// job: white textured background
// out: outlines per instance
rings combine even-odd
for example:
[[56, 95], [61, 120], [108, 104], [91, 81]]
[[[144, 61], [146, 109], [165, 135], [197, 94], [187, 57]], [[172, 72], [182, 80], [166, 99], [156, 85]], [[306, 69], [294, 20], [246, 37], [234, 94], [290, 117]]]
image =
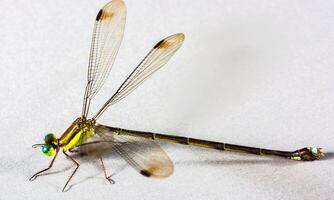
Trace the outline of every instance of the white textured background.
[[[185, 43], [168, 64], [127, 98], [108, 110], [99, 122], [125, 128], [178, 134], [193, 137], [276, 149], [291, 150], [311, 145], [323, 147], [326, 152], [334, 152], [334, 2], [303, 0], [270, 1], [214, 0], [207, 1], [175, 0], [156, 1], [150, 0], [127, 0], [128, 14], [125, 36], [113, 70], [101, 92], [94, 101], [93, 110], [97, 109], [116, 88], [154, 44], [164, 37], [176, 32], [183, 32], [186, 36]], [[161, 145], [175, 162], [175, 173], [165, 180], [144, 178], [120, 160], [111, 158], [105, 161], [117, 184], [111, 186], [106, 182], [98, 162], [78, 161], [82, 163], [80, 170], [71, 183], [72, 187], [68, 193], [62, 193], [61, 189], [73, 169], [72, 163], [63, 156], [59, 157], [50, 175], [37, 178], [33, 183], [27, 180], [32, 174], [48, 165], [49, 159], [43, 156], [39, 150], [30, 148], [32, 144], [41, 142], [45, 133], [53, 131], [59, 136], [81, 112], [82, 99], [85, 85], [89, 50], [94, 20], [98, 10], [107, 2], [102, 0], [44, 0], [0, 0], [0, 92], [0, 117], [1, 121], [0, 142], [0, 199], [211, 199], [334, 199], [334, 153], [329, 153], [326, 160], [314, 162], [297, 162], [276, 158], [267, 158], [199, 149], [177, 145]]]

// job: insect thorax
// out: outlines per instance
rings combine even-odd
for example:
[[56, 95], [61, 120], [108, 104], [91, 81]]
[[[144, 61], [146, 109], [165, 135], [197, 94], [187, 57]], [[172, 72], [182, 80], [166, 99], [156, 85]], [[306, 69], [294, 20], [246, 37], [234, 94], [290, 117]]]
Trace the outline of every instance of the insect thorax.
[[91, 119], [87, 120], [82, 117], [78, 117], [62, 135], [59, 139], [59, 146], [64, 147], [62, 148], [66, 151], [73, 148], [78, 146], [86, 142], [87, 139], [94, 135], [94, 128], [95, 120]]

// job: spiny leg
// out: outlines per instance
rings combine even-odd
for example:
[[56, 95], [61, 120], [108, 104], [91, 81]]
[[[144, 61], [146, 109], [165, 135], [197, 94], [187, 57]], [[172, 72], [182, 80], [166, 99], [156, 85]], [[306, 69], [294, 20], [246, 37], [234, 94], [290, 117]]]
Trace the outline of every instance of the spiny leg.
[[[105, 166], [103, 161], [102, 156], [99, 155], [98, 157], [101, 163], [104, 173], [105, 177], [109, 182], [111, 184], [115, 184], [115, 182], [112, 178], [111, 180], [111, 175], [107, 176], [107, 174]], [[102, 143], [104, 142], [109, 143], [114, 141], [94, 141], [90, 142], [84, 143], [76, 147], [88, 146], [87, 145]], [[75, 149], [70, 149], [68, 150], [72, 153], [76, 153], [80, 151], [76, 149]]]
[[76, 161], [64, 151], [63, 150], [64, 155], [70, 159], [75, 165], [76, 163], [76, 167], [75, 169], [67, 181], [62, 190], [62, 192], [65, 192], [65, 189], [68, 184], [74, 175], [77, 171], [80, 165], [77, 161]]
[[108, 180], [110, 184], [115, 184], [115, 182], [112, 178], [111, 180], [111, 175], [109, 176], [107, 176], [107, 174], [105, 166], [103, 160], [101, 156], [99, 156], [99, 159], [101, 163], [104, 173], [106, 179]]
[[57, 156], [59, 151], [59, 149], [56, 149], [56, 153], [52, 160], [47, 168], [40, 171], [36, 173], [32, 176], [31, 176], [29, 180], [32, 181], [36, 179], [37, 177], [41, 175], [41, 173], [42, 173], [48, 170], [52, 167]]

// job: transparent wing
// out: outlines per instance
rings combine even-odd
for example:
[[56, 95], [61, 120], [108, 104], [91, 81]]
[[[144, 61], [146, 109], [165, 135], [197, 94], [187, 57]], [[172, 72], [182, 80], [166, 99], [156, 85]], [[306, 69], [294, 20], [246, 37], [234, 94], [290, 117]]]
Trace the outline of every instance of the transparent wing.
[[115, 60], [116, 55], [119, 49], [123, 36], [126, 18], [126, 6], [122, 0], [113, 0], [102, 8], [97, 15], [95, 23], [91, 46], [90, 56], [88, 70], [88, 80], [85, 93], [82, 113], [85, 118], [88, 114], [90, 102], [102, 86], [110, 72], [112, 66]]
[[95, 132], [101, 137], [103, 141], [107, 141], [113, 145], [113, 149], [133, 167], [137, 170], [143, 175], [149, 177], [166, 177], [170, 176], [173, 172], [174, 167], [173, 163], [169, 157], [165, 152], [158, 144], [151, 140], [137, 137], [133, 136], [129, 136], [119, 135], [110, 128], [106, 126], [100, 125], [95, 126]]
[[154, 47], [134, 70], [127, 78], [118, 89], [114, 94], [103, 106], [93, 118], [96, 119], [111, 105], [116, 103], [125, 97], [135, 89], [146, 79], [152, 74], [159, 69], [168, 62], [168, 61], [181, 46], [184, 40], [184, 34], [179, 33], [168, 37], [162, 40], [154, 46]]

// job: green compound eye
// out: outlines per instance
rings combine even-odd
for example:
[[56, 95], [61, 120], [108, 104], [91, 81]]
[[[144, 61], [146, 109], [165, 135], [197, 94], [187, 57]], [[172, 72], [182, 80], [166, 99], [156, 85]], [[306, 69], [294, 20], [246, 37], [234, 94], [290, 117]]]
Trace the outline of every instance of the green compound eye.
[[52, 156], [54, 153], [54, 147], [53, 149], [52, 145], [48, 144], [44, 144], [42, 147], [42, 151], [44, 154], [44, 155], [48, 156]]

